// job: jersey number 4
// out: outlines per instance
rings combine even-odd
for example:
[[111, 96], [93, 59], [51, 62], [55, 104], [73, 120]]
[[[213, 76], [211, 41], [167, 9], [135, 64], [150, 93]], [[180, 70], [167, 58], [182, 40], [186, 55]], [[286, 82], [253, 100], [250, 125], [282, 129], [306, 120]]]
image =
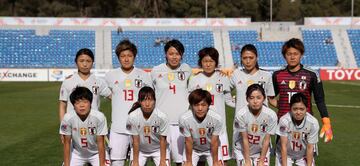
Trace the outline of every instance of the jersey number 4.
[[169, 84], [169, 90], [172, 90], [173, 94], [176, 94], [176, 85], [172, 84]]
[[123, 90], [124, 98], [125, 101], [133, 101], [134, 99], [134, 91], [132, 90]]

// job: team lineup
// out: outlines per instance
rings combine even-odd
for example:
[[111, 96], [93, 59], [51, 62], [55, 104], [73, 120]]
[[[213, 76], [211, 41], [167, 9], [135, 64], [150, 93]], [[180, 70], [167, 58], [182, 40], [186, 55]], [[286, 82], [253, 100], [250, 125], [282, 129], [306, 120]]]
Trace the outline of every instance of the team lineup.
[[[182, 62], [185, 49], [182, 43], [175, 39], [169, 41], [164, 45], [165, 62], [153, 68], [150, 73], [134, 66], [137, 53], [137, 47], [127, 39], [119, 42], [115, 51], [121, 67], [108, 72], [103, 80], [90, 72], [94, 62], [94, 56], [91, 50], [85, 48], [78, 51], [75, 57], [75, 61], [78, 71], [62, 82], [59, 99], [60, 137], [63, 144], [63, 166], [101, 165], [124, 166], [130, 152], [130, 166], [143, 166], [150, 157], [156, 165], [164, 166], [173, 164], [186, 166], [207, 165], [212, 166], [228, 165], [229, 159], [235, 159], [238, 166], [270, 165], [270, 154], [275, 154], [275, 165], [280, 166], [292, 165], [307, 166], [315, 165], [315, 158], [318, 152], [317, 144], [319, 135], [328, 143], [333, 137], [329, 114], [327, 110], [322, 82], [317, 74], [300, 63], [305, 51], [303, 41], [293, 38], [284, 43], [281, 51], [287, 65], [279, 70], [272, 73], [261, 69], [258, 63], [258, 55], [256, 47], [251, 44], [244, 45], [240, 52], [241, 65], [229, 74], [218, 69], [219, 61], [219, 52], [214, 47], [205, 47], [198, 52], [198, 65], [201, 70], [193, 72], [190, 66]], [[100, 111], [100, 97], [111, 99], [111, 125], [108, 131], [106, 116]], [[225, 105], [236, 109], [233, 126], [226, 126]], [[311, 100], [313, 94], [322, 122], [321, 126], [313, 115]], [[227, 127], [233, 127], [233, 133], [227, 133]], [[233, 138], [233, 144], [229, 146], [229, 136]], [[231, 91], [236, 91], [236, 98], [232, 96]], [[271, 145], [271, 139], [275, 139], [275, 145]], [[273, 111], [270, 106], [277, 108], [277, 112]]]

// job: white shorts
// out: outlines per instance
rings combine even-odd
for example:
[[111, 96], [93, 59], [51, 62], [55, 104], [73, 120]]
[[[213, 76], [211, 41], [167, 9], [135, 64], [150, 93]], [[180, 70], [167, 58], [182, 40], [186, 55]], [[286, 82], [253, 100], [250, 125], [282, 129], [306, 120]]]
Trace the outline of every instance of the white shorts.
[[[150, 153], [147, 153], [139, 151], [139, 166], [145, 166], [148, 159], [152, 158], [156, 166], [160, 165], [160, 150]], [[166, 164], [167, 166], [171, 166], [171, 163], [169, 159], [170, 155], [169, 149], [167, 149], [166, 152]], [[133, 157], [133, 152], [131, 152], [131, 156], [130, 158], [132, 163]], [[130, 165], [132, 165], [131, 163]]]
[[[292, 159], [289, 157], [287, 157], [287, 165], [292, 165], [294, 164], [298, 166], [305, 166], [307, 165], [307, 161], [305, 157], [300, 159], [294, 160], [296, 159]], [[277, 166], [281, 166], [281, 154], [276, 153], [276, 157], [275, 164]], [[315, 161], [313, 157], [313, 159], [312, 166], [315, 166]]]
[[[245, 165], [245, 161], [243, 157], [243, 155], [241, 151], [237, 149], [234, 149], [234, 153], [236, 160], [238, 166], [242, 166]], [[260, 153], [256, 153], [258, 154], [254, 154], [250, 156], [251, 161], [251, 165], [256, 166], [258, 165], [259, 157], [260, 157]], [[269, 166], [270, 164], [270, 151], [269, 149], [264, 160], [264, 166]]]
[[109, 144], [110, 150], [110, 156], [111, 160], [124, 160], [127, 158], [128, 150], [130, 143], [130, 139], [131, 137], [127, 134], [118, 133], [111, 131], [110, 132], [110, 137]]
[[[192, 165], [195, 166], [197, 165], [199, 161], [204, 161], [206, 160], [208, 164], [208, 166], [212, 166], [213, 162], [213, 160], [210, 150], [202, 152], [196, 151], [198, 150], [193, 150], [192, 153]], [[221, 161], [222, 161], [222, 156], [220, 152], [221, 150], [219, 147], [218, 156], [218, 160]], [[186, 155], [184, 152], [184, 163], [186, 160]]]
[[170, 124], [169, 127], [168, 131], [169, 131], [167, 138], [167, 140], [169, 144], [171, 156], [172, 161], [173, 161], [176, 163], [182, 163], [183, 161], [184, 144], [185, 140], [181, 133], [180, 133], [178, 124]]
[[230, 153], [229, 155], [229, 150], [228, 135], [226, 129], [223, 133], [222, 131], [222, 134], [219, 135], [219, 139], [221, 144], [220, 148], [221, 148], [222, 159], [225, 161], [230, 160], [231, 158]]
[[[84, 158], [78, 155], [77, 152], [72, 151], [74, 152], [71, 153], [70, 166], [82, 166], [86, 164], [91, 164], [93, 166], [99, 166], [100, 164], [99, 156], [98, 154], [94, 155], [89, 158]], [[110, 166], [110, 161], [107, 160], [106, 162], [106, 166]]]

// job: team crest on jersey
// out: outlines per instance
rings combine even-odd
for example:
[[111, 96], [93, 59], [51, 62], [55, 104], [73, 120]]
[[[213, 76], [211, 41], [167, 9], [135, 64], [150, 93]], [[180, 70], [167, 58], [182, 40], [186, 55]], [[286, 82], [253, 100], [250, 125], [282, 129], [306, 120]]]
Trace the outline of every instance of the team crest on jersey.
[[206, 132], [206, 129], [204, 128], [199, 128], [199, 132], [200, 136], [203, 136], [201, 137], [205, 136]]
[[207, 129], [207, 133], [209, 137], [211, 136], [214, 130], [214, 127], [208, 127]]
[[252, 80], [248, 80], [247, 83], [248, 86], [252, 85], [253, 83], [254, 85], [254, 81]]
[[265, 83], [267, 82], [263, 81], [258, 81], [258, 83], [261, 87], [265, 89]]
[[256, 124], [252, 124], [251, 127], [251, 131], [255, 133], [258, 131], [258, 125]]
[[304, 91], [305, 89], [306, 91], [307, 85], [307, 84], [305, 80], [303, 80], [299, 82], [299, 89]]
[[95, 86], [97, 85], [93, 86], [92, 85], [92, 90], [93, 94], [97, 95], [98, 93], [99, 86]]
[[61, 127], [61, 129], [64, 133], [67, 129], [67, 125], [66, 124], [62, 124]]
[[88, 127], [88, 131], [90, 135], [95, 135], [96, 133], [96, 127]]
[[266, 120], [264, 120], [262, 124], [260, 126], [261, 132], [265, 133], [266, 131], [266, 129], [268, 125], [266, 122]]
[[126, 88], [130, 88], [131, 86], [131, 80], [130, 79], [126, 79], [125, 82], [125, 86]]
[[212, 89], [212, 84], [211, 83], [207, 83], [206, 85], [206, 89], [209, 93]]
[[87, 133], [87, 129], [85, 128], [80, 128], [80, 134], [81, 136], [85, 136]]
[[290, 89], [294, 89], [296, 85], [296, 81], [292, 80], [290, 80], [289, 83], [289, 85], [288, 85]]
[[142, 84], [142, 80], [140, 79], [135, 79], [135, 85], [137, 88], [141, 88], [143, 83]]
[[146, 136], [150, 136], [151, 131], [151, 127], [149, 126], [144, 126], [144, 135]]
[[169, 73], [167, 74], [168, 78], [169, 81], [173, 81], [175, 78], [175, 77], [174, 73]]
[[183, 71], [179, 71], [178, 74], [178, 79], [182, 81], [185, 80], [185, 73]]
[[216, 90], [219, 94], [220, 93], [223, 91], [223, 84], [216, 84]]
[[293, 138], [297, 140], [300, 138], [300, 133], [298, 132], [293, 132]]
[[160, 126], [152, 126], [151, 129], [152, 127], [152, 132], [156, 134], [159, 133], [160, 129]]

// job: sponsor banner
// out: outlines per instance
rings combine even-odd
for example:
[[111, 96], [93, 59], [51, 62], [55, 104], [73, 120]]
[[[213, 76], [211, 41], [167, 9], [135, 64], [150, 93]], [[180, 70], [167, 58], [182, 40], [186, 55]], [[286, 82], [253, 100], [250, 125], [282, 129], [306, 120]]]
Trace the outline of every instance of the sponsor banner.
[[74, 74], [76, 71], [77, 73], [77, 69], [47, 69], [49, 70], [48, 74], [49, 72], [48, 79], [49, 77], [48, 81], [62, 81]]
[[28, 25], [35, 26], [105, 26], [109, 27], [114, 26], [114, 27], [123, 26], [140, 26], [144, 27], [149, 26], [165, 27], [174, 26], [190, 26], [194, 27], [199, 26], [208, 26], [212, 27], [227, 26], [245, 26], [251, 23], [251, 18], [210, 18], [206, 19], [196, 18], [187, 18], [183, 19], [177, 18], [151, 18], [147, 19], [143, 18], [124, 18], [120, 19], [112, 18], [65, 18], [43, 17], [0, 17], [0, 25], [4, 26], [7, 25], [17, 25], [24, 26]]
[[48, 81], [48, 69], [0, 69], [0, 81]]
[[324, 17], [306, 17], [304, 20], [304, 25], [308, 25], [306, 26], [313, 25], [318, 25], [322, 26], [333, 25], [360, 25], [360, 17]]
[[320, 76], [322, 80], [360, 80], [360, 69], [320, 69]]

